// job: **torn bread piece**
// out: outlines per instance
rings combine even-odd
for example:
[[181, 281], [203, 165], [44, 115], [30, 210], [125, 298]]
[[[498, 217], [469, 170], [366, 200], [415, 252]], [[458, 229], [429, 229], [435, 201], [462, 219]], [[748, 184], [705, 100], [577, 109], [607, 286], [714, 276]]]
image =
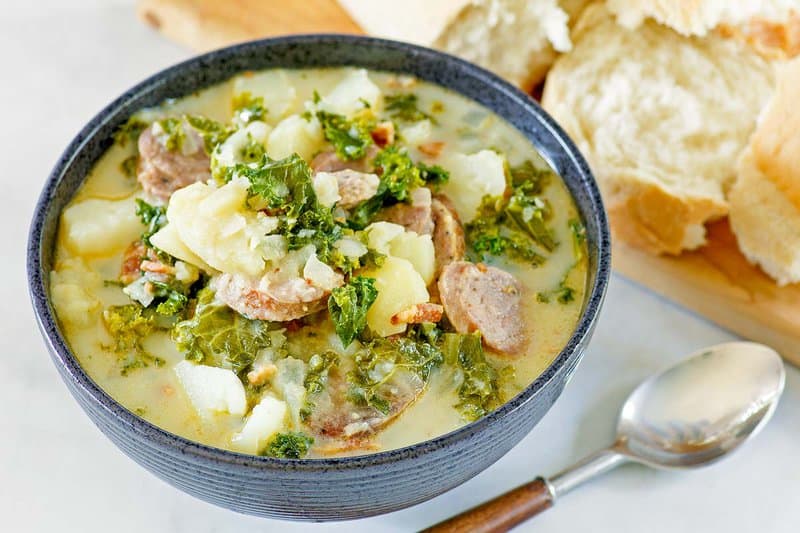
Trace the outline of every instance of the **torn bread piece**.
[[774, 75], [770, 64], [743, 44], [711, 34], [704, 39], [683, 37], [667, 27], [648, 21], [633, 31], [619, 26], [603, 4], [595, 4], [586, 8], [573, 33], [574, 49], [560, 58], [549, 73], [542, 100], [544, 108], [558, 120], [587, 157], [601, 187], [615, 234], [625, 241], [655, 253], [679, 254], [682, 250], [697, 248], [705, 243], [705, 223], [728, 214], [725, 194], [735, 177], [735, 162], [755, 125], [756, 117], [771, 93]]
[[719, 25], [739, 26], [754, 18], [776, 21], [786, 20], [792, 10], [800, 12], [800, 0], [674, 0], [670, 1], [658, 0], [607, 0], [608, 9], [616, 16], [618, 23], [629, 29], [635, 29], [648, 19], [670, 27], [682, 35], [691, 36], [704, 36]]
[[797, 105], [797, 96], [800, 85], [800, 59], [796, 59], [780, 68], [775, 95], [763, 113], [748, 147], [739, 159], [737, 181], [730, 194], [730, 223], [742, 251], [751, 262], [758, 264], [780, 284], [800, 282], [800, 109]]
[[568, 24], [571, 17], [573, 21], [589, 0], [538, 0], [534, 2], [526, 0], [408, 0], [389, 17], [385, 7], [373, 0], [338, 0], [363, 29], [372, 34], [434, 47], [467, 59], [493, 71], [524, 89], [528, 89], [541, 82], [559, 52], [569, 51], [571, 47]]

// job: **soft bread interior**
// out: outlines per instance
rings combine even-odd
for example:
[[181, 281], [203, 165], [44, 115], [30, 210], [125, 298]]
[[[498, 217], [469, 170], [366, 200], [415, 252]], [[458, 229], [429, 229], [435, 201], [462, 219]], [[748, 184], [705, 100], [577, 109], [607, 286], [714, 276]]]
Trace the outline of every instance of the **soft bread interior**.
[[757, 115], [769, 96], [773, 82], [772, 66], [754, 52], [740, 43], [711, 34], [702, 39], [683, 37], [667, 27], [648, 21], [634, 30], [621, 28], [603, 4], [593, 4], [585, 10], [573, 33], [573, 51], [560, 57], [548, 75], [542, 102], [545, 108], [561, 123], [587, 157], [602, 187], [616, 232], [626, 240], [657, 253], [675, 253], [702, 245], [705, 241], [703, 224], [727, 213], [726, 191], [735, 177], [735, 162], [753, 129]]

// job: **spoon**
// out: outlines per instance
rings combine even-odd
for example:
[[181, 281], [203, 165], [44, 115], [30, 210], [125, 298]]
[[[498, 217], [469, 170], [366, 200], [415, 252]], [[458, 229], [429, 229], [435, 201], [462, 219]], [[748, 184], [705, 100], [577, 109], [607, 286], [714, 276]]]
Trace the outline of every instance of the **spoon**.
[[564, 494], [592, 478], [626, 462], [635, 462], [657, 468], [675, 469], [700, 467], [719, 460], [737, 448], [761, 429], [773, 413], [784, 387], [785, 372], [782, 360], [774, 350], [760, 344], [745, 342], [733, 342], [713, 346], [699, 351], [673, 366], [641, 383], [626, 400], [618, 419], [616, 441], [609, 447], [593, 454], [569, 468], [549, 478], [540, 477], [476, 507], [436, 525], [425, 531], [438, 533], [449, 532], [493, 533], [504, 531], [549, 508]]

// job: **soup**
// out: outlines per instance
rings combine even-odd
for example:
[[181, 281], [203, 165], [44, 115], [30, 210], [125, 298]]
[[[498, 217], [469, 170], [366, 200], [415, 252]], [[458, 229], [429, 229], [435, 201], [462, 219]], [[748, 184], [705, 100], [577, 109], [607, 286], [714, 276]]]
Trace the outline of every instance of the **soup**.
[[581, 313], [588, 270], [583, 225], [565, 185], [519, 132], [483, 107], [441, 87], [407, 76], [343, 68], [248, 72], [198, 93], [138, 112], [120, 130], [61, 216], [50, 292], [61, 329], [83, 368], [105, 391], [131, 411], [166, 430], [201, 443], [238, 452], [296, 459], [364, 454], [413, 444], [448, 432], [489, 413], [529, 385], [564, 347]]

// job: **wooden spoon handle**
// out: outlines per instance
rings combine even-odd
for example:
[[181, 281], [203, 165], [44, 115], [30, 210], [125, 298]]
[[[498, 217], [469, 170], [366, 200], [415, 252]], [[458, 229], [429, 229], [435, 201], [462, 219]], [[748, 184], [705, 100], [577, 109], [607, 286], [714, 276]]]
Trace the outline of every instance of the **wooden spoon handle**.
[[544, 479], [540, 477], [529, 483], [516, 488], [489, 501], [433, 526], [424, 532], [431, 533], [452, 533], [459, 532], [482, 533], [495, 533], [504, 532], [523, 521], [551, 507], [554, 501], [552, 492]]

